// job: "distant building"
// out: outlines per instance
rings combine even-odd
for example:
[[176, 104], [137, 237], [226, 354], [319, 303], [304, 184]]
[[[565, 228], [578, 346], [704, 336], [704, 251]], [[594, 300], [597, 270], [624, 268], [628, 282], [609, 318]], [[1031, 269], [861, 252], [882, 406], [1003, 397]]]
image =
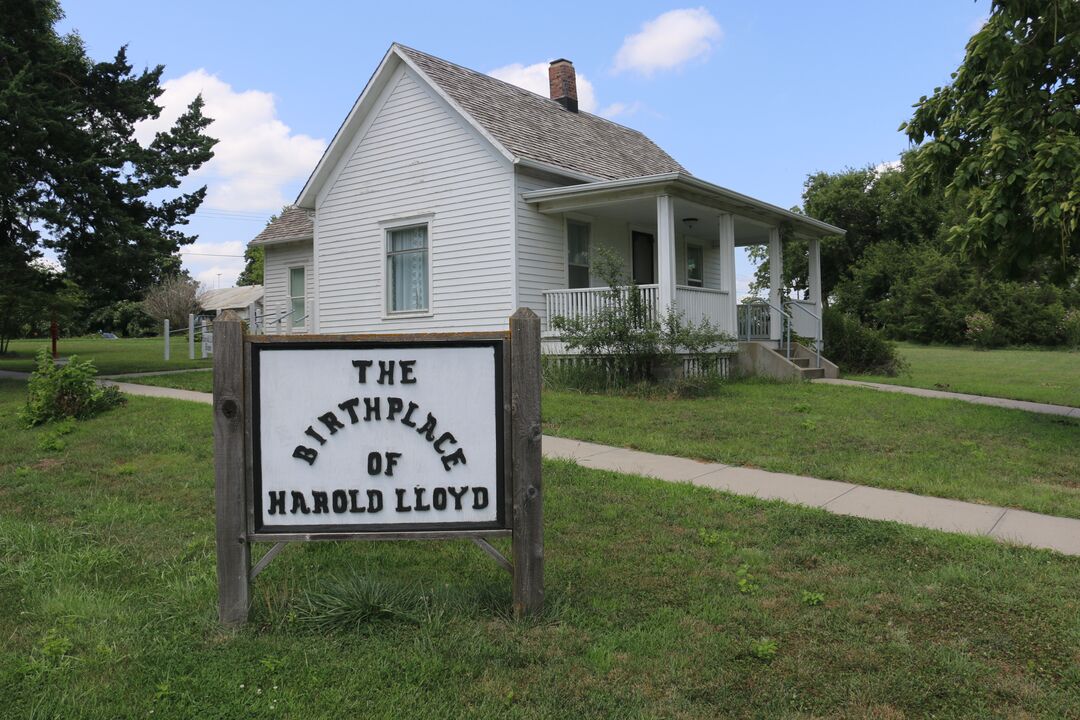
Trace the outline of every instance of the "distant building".
[[250, 322], [249, 314], [250, 308], [254, 306], [256, 314], [256, 322], [262, 324], [264, 290], [262, 285], [252, 285], [210, 290], [206, 291], [199, 295], [198, 300], [201, 310], [206, 314], [215, 315], [227, 309], [233, 310], [238, 313], [243, 320]]

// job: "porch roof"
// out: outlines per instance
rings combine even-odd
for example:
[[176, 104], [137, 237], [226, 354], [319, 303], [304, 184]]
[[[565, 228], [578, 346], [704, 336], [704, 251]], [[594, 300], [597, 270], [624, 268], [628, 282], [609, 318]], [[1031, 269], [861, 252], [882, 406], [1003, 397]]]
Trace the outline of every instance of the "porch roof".
[[807, 237], [821, 237], [846, 234], [845, 230], [805, 215], [796, 213], [683, 173], [666, 173], [657, 175], [593, 182], [532, 191], [523, 194], [523, 199], [544, 213], [571, 212], [605, 204], [665, 195], [682, 198], [698, 204], [772, 225], [790, 223], [796, 235]]

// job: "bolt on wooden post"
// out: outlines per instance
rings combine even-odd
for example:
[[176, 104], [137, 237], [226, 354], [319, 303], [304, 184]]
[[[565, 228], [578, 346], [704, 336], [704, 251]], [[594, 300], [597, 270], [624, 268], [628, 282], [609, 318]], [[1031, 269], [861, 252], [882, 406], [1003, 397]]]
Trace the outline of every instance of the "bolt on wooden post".
[[244, 340], [242, 321], [233, 310], [225, 310], [214, 322], [214, 331], [220, 344], [216, 352], [213, 372], [215, 489], [218, 587], [219, 591], [219, 618], [222, 624], [230, 626], [246, 623], [249, 611], [250, 555], [246, 526], [246, 472]]
[[541, 473], [542, 450], [540, 342], [540, 320], [530, 308], [519, 308], [510, 319], [511, 349], [513, 519], [513, 607], [516, 618], [538, 615], [543, 611], [544, 591], [543, 511]]

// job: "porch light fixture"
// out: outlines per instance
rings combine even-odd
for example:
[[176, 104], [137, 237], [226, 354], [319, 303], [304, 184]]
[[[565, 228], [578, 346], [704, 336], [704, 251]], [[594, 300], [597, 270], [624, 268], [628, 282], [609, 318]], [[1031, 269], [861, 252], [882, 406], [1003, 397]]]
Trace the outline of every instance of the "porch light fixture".
[[698, 218], [694, 217], [686, 217], [681, 220], [686, 225], [687, 231], [692, 231], [694, 226], [698, 222]]

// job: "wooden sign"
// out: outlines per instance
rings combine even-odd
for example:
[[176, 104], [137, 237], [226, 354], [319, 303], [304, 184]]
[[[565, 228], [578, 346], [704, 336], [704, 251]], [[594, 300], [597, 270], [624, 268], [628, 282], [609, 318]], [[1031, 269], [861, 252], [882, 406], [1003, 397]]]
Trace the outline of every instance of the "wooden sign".
[[454, 340], [259, 342], [251, 342], [252, 414], [253, 530], [255, 534], [318, 533], [355, 533], [384, 531], [509, 529], [506, 449], [508, 429], [503, 370], [505, 339]]
[[[247, 620], [251, 582], [289, 542], [379, 539], [464, 539], [472, 541], [513, 574], [515, 615], [537, 614], [543, 606], [543, 562], [540, 423], [539, 322], [532, 310], [522, 309], [510, 319], [510, 332], [409, 336], [244, 336], [239, 316], [227, 310], [213, 323], [218, 346], [214, 370], [215, 438], [219, 612], [222, 623], [233, 625]], [[487, 538], [511, 535], [513, 562], [503, 557]], [[251, 544], [255, 542], [275, 543], [252, 567]]]

